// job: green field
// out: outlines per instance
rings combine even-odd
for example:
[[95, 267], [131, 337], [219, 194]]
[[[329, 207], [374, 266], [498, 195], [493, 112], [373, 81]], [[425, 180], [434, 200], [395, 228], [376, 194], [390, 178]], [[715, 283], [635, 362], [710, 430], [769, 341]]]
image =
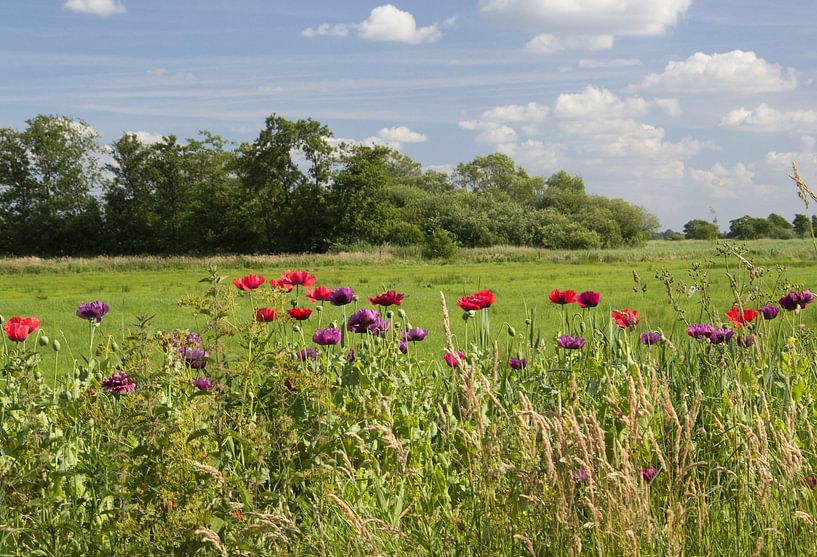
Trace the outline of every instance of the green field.
[[[206, 276], [208, 265], [214, 265], [227, 280], [252, 272], [276, 279], [285, 270], [303, 269], [317, 275], [318, 283], [330, 287], [351, 286], [362, 298], [390, 288], [407, 293], [403, 305], [412, 323], [431, 330], [426, 349], [442, 348], [439, 292], [443, 292], [453, 307], [455, 298], [486, 287], [498, 296], [492, 311], [493, 334], [502, 340], [501, 324], [507, 323], [519, 329], [526, 318], [524, 308], [537, 310], [537, 323], [545, 336], [557, 333], [560, 311], [546, 299], [551, 289], [597, 290], [602, 293], [601, 307], [606, 309], [637, 308], [647, 327], [662, 329], [670, 336], [677, 315], [668, 302], [666, 289], [655, 273], [665, 268], [675, 279], [676, 296], [682, 307], [698, 308], [696, 294], [689, 298], [684, 287], [693, 284], [689, 271], [697, 262], [710, 278], [715, 311], [726, 311], [734, 302], [724, 270], [737, 268], [735, 260], [717, 255], [715, 243], [690, 241], [676, 242], [655, 241], [640, 249], [566, 252], [515, 248], [496, 248], [464, 251], [459, 260], [442, 263], [420, 261], [410, 252], [379, 252], [306, 256], [194, 258], [107, 258], [55, 260], [9, 259], [0, 261], [0, 315], [37, 315], [46, 334], [67, 340], [68, 346], [86, 347], [87, 324], [73, 315], [79, 303], [100, 298], [111, 306], [111, 313], [106, 317], [102, 332], [119, 335], [133, 323], [137, 315], [154, 315], [154, 329], [198, 328], [188, 309], [177, 306], [178, 299], [204, 290], [199, 280]], [[761, 240], [737, 245], [746, 250], [746, 257], [766, 271], [766, 285], [779, 285], [759, 297], [757, 306], [775, 300], [789, 283], [813, 288], [817, 262], [812, 242]], [[464, 330], [460, 322], [454, 324], [454, 336]], [[688, 313], [688, 320], [704, 319], [697, 313]], [[637, 272], [641, 282], [636, 286], [632, 272]], [[340, 314], [327, 311], [330, 320]]]

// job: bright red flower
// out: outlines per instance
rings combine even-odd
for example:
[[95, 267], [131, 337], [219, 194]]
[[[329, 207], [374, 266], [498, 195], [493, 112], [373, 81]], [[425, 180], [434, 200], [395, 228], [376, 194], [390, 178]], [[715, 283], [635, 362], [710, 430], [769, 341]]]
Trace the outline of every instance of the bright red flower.
[[576, 292], [572, 290], [558, 291], [560, 290], [554, 290], [549, 293], [549, 298], [551, 302], [562, 305], [567, 304], [571, 304], [575, 302]]
[[286, 311], [289, 316], [299, 321], [308, 319], [313, 311], [308, 308], [302, 308], [294, 307]]
[[255, 274], [251, 274], [239, 279], [234, 279], [233, 282], [236, 287], [240, 290], [245, 291], [249, 291], [254, 290], [264, 283], [265, 280], [263, 276]]
[[490, 290], [483, 290], [469, 296], [465, 296], [458, 299], [457, 305], [465, 311], [478, 310], [484, 309], [489, 307], [495, 302], [495, 296]]
[[305, 293], [307, 299], [312, 302], [323, 301], [327, 301], [331, 290], [324, 286], [317, 286], [313, 289], [307, 289]]
[[4, 331], [9, 339], [14, 342], [22, 342], [26, 340], [29, 335], [37, 330], [40, 323], [38, 319], [33, 317], [24, 318], [20, 316], [16, 316], [11, 318], [3, 324]]
[[397, 293], [393, 290], [388, 290], [387, 292], [376, 295], [374, 298], [368, 296], [368, 299], [372, 304], [386, 307], [393, 305], [399, 306], [401, 304], [401, 300], [405, 297], [405, 294]]
[[738, 307], [733, 306], [730, 311], [724, 315], [737, 327], [740, 327], [750, 322], [757, 316], [757, 312], [752, 309], [745, 309], [741, 312]]
[[270, 279], [269, 283], [270, 283], [271, 287], [276, 288], [282, 289], [286, 292], [290, 292], [294, 287], [293, 283], [288, 282], [283, 279], [280, 280]]
[[622, 309], [620, 312], [614, 311], [611, 314], [614, 321], [618, 326], [625, 329], [634, 327], [639, 323], [640, 319], [637, 315], [637, 310]]
[[292, 285], [310, 286], [315, 284], [316, 280], [315, 276], [310, 274], [305, 271], [289, 271], [281, 274], [281, 280]]
[[266, 308], [260, 308], [256, 310], [255, 318], [256, 322], [269, 322], [276, 321], [278, 317], [278, 313], [276, 309]]

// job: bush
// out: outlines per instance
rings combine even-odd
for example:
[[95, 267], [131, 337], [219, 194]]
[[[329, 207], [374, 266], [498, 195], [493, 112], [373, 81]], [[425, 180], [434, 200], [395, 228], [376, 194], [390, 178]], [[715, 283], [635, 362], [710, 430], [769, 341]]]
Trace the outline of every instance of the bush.
[[400, 246], [405, 246], [422, 245], [425, 241], [425, 237], [420, 228], [413, 224], [401, 221], [397, 221], [388, 226], [385, 233], [385, 241], [393, 245]]
[[451, 234], [442, 228], [436, 228], [426, 240], [423, 252], [423, 256], [428, 259], [453, 259], [459, 253], [459, 247]]

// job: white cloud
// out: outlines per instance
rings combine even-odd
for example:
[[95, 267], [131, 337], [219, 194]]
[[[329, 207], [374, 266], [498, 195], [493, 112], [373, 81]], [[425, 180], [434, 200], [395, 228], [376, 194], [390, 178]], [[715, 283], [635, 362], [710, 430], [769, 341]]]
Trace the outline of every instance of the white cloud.
[[664, 110], [667, 115], [672, 116], [677, 116], [681, 115], [682, 111], [679, 100], [675, 98], [655, 98], [652, 102], [658, 107]]
[[382, 128], [377, 135], [383, 140], [391, 142], [396, 142], [401, 144], [406, 143], [418, 143], [427, 141], [427, 137], [423, 134], [416, 132], [405, 126], [398, 126], [400, 127]]
[[548, 33], [544, 33], [536, 36], [526, 43], [525, 50], [534, 53], [553, 53], [566, 50], [577, 50], [596, 51], [609, 50], [613, 48], [614, 44], [614, 37], [611, 35], [605, 35], [587, 36], [581, 35], [565, 37], [557, 37]]
[[484, 131], [476, 136], [476, 141], [480, 143], [495, 144], [506, 144], [515, 142], [518, 135], [514, 129], [506, 125], [499, 125], [491, 129]]
[[710, 54], [698, 52], [684, 60], [669, 62], [661, 74], [653, 73], [646, 76], [642, 83], [642, 88], [699, 91], [725, 91], [749, 93], [793, 90], [798, 85], [792, 69], [787, 70], [785, 76], [781, 65], [770, 63], [759, 57], [752, 51], [735, 50], [730, 52]]
[[545, 120], [550, 110], [548, 106], [538, 104], [534, 102], [530, 102], [525, 105], [510, 105], [498, 106], [482, 113], [482, 119], [493, 122], [540, 122]]
[[324, 23], [315, 28], [309, 27], [300, 32], [302, 36], [308, 38], [312, 38], [320, 36], [327, 36], [344, 37], [348, 36], [348, 26], [344, 24], [334, 24]]
[[386, 146], [395, 150], [402, 150], [405, 143], [420, 143], [428, 140], [427, 135], [413, 131], [406, 126], [396, 126], [398, 127], [384, 128], [380, 129], [377, 135], [368, 137], [362, 140], [358, 140], [350, 138], [337, 138], [333, 137], [327, 138], [327, 143], [334, 148], [340, 148], [344, 144], [348, 146], [364, 145], [365, 146]]
[[554, 171], [559, 161], [560, 154], [557, 146], [549, 145], [537, 140], [527, 140], [520, 143], [502, 143], [497, 146], [498, 151], [505, 154], [514, 159], [516, 163], [526, 168], [532, 169], [538, 172]]
[[169, 70], [165, 68], [154, 68], [156, 69], [151, 69], [146, 72], [148, 76], [159, 77], [163, 77], [169, 75]]
[[758, 195], [771, 192], [771, 188], [766, 185], [754, 183], [755, 172], [742, 163], [737, 163], [733, 169], [729, 169], [717, 162], [710, 170], [688, 169], [690, 177], [696, 182], [703, 184], [709, 190], [713, 197], [720, 198], [738, 198], [753, 194]]
[[145, 145], [152, 145], [161, 142], [164, 138], [163, 134], [144, 131], [130, 131], [126, 134], [134, 135], [139, 142]]
[[739, 108], [731, 111], [722, 118], [721, 125], [735, 129], [758, 132], [777, 132], [795, 130], [812, 130], [817, 129], [817, 110], [800, 110], [782, 111], [769, 107], [766, 103], [762, 103], [753, 109]]
[[801, 136], [802, 147], [801, 151], [793, 152], [767, 152], [765, 159], [767, 164], [771, 167], [777, 170], [791, 171], [793, 162], [797, 163], [801, 173], [807, 183], [814, 185], [817, 181], [817, 152], [815, 152], [815, 144], [817, 141], [814, 136]]
[[63, 4], [63, 8], [74, 12], [101, 16], [105, 17], [116, 14], [126, 13], [126, 9], [123, 4], [115, 0], [66, 0]]
[[563, 118], [595, 119], [602, 118], [606, 119], [639, 116], [646, 114], [649, 104], [642, 98], [638, 97], [622, 100], [606, 88], [600, 88], [588, 85], [581, 93], [564, 93], [559, 95], [554, 106], [554, 115]]
[[634, 58], [618, 58], [614, 59], [581, 59], [578, 63], [578, 67], [588, 69], [603, 68], [618, 68], [639, 66], [643, 63], [639, 60]]

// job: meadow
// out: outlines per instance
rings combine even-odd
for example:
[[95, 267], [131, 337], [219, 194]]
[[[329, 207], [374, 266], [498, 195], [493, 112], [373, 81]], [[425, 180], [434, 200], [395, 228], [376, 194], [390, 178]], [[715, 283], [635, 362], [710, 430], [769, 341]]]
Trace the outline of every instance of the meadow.
[[[810, 555], [817, 553], [817, 370], [813, 277], [817, 262], [811, 241], [760, 241], [747, 243], [657, 242], [632, 250], [553, 252], [512, 248], [463, 251], [455, 261], [426, 262], [410, 251], [390, 250], [294, 257], [144, 258], [0, 261], [4, 333], [0, 357], [0, 554], [15, 555]], [[320, 284], [336, 290], [323, 302], [306, 301], [305, 293]], [[294, 320], [308, 307], [308, 319]]]

